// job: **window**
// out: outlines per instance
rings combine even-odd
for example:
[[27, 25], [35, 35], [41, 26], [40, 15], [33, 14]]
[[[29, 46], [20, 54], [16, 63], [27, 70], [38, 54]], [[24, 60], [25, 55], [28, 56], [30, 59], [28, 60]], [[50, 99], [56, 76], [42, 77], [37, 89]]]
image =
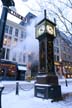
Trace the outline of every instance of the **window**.
[[58, 39], [55, 39], [54, 41], [55, 45], [59, 45], [59, 43]]
[[21, 38], [25, 38], [26, 36], [26, 32], [25, 31], [21, 31]]
[[23, 61], [25, 64], [25, 53], [23, 56]]
[[56, 54], [56, 47], [54, 47], [54, 51]]
[[54, 55], [54, 59], [55, 61], [59, 61], [59, 56], [58, 55]]
[[22, 53], [20, 53], [19, 56], [19, 62], [23, 61], [22, 60], [22, 55], [21, 57]]
[[26, 32], [24, 30], [24, 38], [26, 38]]
[[11, 37], [9, 37], [5, 36], [3, 41], [3, 45], [8, 46], [12, 45], [11, 44]]
[[59, 56], [57, 56], [57, 61], [59, 61]]
[[7, 41], [7, 45], [10, 46], [11, 44], [11, 37], [8, 37]]
[[68, 55], [68, 59], [71, 59], [71, 57], [72, 56]]
[[63, 58], [66, 59], [67, 58], [66, 54], [63, 54]]
[[57, 38], [56, 43], [58, 46], [59, 44], [59, 42]]
[[13, 57], [12, 60], [15, 61], [16, 61], [16, 53], [13, 53]]
[[3, 41], [3, 45], [7, 45], [7, 36], [5, 36]]
[[59, 53], [59, 48], [57, 48], [57, 53]]
[[12, 36], [13, 27], [10, 27], [9, 30], [9, 34], [11, 34]]
[[9, 59], [9, 55], [10, 49], [7, 49], [6, 55], [6, 59]]
[[32, 55], [28, 55], [28, 61], [31, 62], [32, 60]]
[[5, 57], [5, 50], [7, 49], [3, 48], [2, 51], [2, 53], [1, 58], [4, 59]]
[[64, 45], [63, 50], [66, 51], [66, 47]]
[[21, 31], [21, 38], [23, 38], [24, 34], [24, 33], [25, 32]]
[[59, 48], [58, 47], [54, 47], [54, 51], [55, 53], [59, 53]]
[[16, 45], [18, 40], [15, 38], [13, 42], [13, 45]]
[[18, 34], [19, 30], [17, 29], [15, 29], [15, 36], [19, 37], [18, 36]]
[[14, 28], [10, 26], [9, 28], [9, 25], [6, 25], [5, 28], [5, 33], [13, 34], [12, 33], [13, 29]]
[[5, 27], [5, 33], [8, 33], [9, 29], [9, 26], [7, 24]]

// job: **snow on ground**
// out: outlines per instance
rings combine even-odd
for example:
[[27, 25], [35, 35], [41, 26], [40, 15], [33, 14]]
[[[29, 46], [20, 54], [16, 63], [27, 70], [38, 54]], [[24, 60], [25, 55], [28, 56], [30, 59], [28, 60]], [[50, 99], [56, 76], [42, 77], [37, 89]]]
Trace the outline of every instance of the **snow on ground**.
[[[71, 102], [72, 98], [72, 94], [71, 95], [66, 97], [65, 99], [61, 101], [55, 102], [53, 102], [52, 104], [51, 99], [46, 99], [48, 100], [45, 99], [34, 97], [34, 89], [32, 86], [32, 88], [27, 91], [27, 90], [22, 91], [24, 90], [19, 90], [19, 95], [16, 95], [15, 89], [12, 91], [6, 94], [2, 94], [2, 103], [1, 101], [2, 105], [2, 108], [72, 108], [72, 100]], [[66, 88], [66, 85], [63, 85], [61, 86], [62, 94], [72, 93], [72, 85], [70, 83]], [[25, 86], [30, 83], [28, 82]]]

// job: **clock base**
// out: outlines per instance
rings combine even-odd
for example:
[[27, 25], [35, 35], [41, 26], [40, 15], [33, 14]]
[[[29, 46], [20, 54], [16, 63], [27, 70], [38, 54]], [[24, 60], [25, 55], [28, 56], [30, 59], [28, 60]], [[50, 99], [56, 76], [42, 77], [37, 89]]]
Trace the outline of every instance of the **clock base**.
[[39, 74], [38, 74], [36, 78], [36, 83], [41, 84], [47, 84], [54, 85], [58, 85], [58, 77], [55, 75], [48, 75], [47, 73], [43, 73], [43, 72]]
[[58, 85], [58, 77], [55, 75], [49, 75], [45, 73], [46, 74], [42, 73], [39, 73], [39, 75], [37, 75], [36, 79], [37, 77], [36, 82], [34, 88], [34, 96], [39, 98], [48, 99], [52, 99], [52, 102], [57, 101], [58, 101], [62, 100], [61, 87], [62, 86]]

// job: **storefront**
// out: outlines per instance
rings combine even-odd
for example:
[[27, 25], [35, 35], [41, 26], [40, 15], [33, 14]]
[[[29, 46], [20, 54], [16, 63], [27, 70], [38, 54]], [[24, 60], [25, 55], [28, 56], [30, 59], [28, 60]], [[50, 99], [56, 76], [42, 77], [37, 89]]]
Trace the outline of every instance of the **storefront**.
[[55, 69], [56, 75], [60, 78], [64, 78], [62, 77], [68, 78], [72, 78], [72, 63], [64, 61], [63, 60], [61, 64], [61, 62], [57, 62], [53, 63], [55, 64]]
[[20, 65], [15, 62], [10, 61], [0, 60], [0, 80], [25, 80], [25, 75], [27, 68], [27, 66], [25, 65]]
[[13, 62], [9, 61], [0, 60], [0, 80], [16, 80], [17, 70], [17, 64]]
[[72, 78], [72, 63], [68, 62], [63, 62], [63, 66], [65, 70], [65, 72], [64, 76], [67, 78]]

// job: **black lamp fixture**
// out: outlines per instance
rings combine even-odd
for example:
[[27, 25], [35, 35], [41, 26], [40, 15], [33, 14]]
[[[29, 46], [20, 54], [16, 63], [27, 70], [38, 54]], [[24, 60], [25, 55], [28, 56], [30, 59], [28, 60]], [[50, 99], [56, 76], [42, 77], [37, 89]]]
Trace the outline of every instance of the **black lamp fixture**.
[[3, 4], [3, 6], [7, 6], [7, 7], [11, 6], [15, 6], [15, 4], [13, 0], [1, 0]]

